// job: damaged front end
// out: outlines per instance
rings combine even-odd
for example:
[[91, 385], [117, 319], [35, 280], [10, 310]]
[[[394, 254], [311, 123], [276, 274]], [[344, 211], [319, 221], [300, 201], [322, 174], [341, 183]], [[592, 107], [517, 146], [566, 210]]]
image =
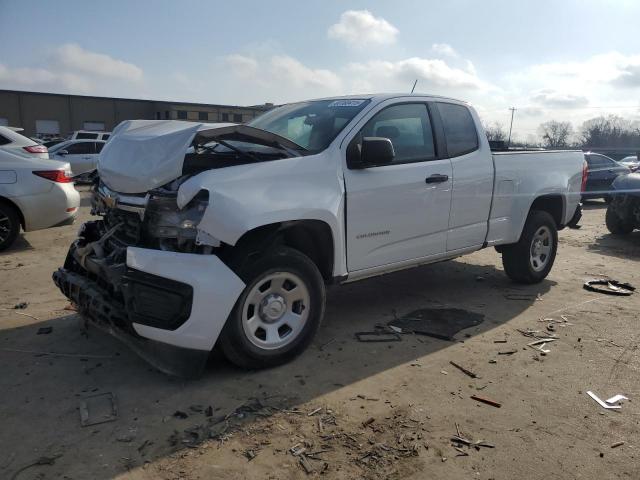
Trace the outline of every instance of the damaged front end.
[[221, 243], [197, 228], [208, 204], [208, 192], [203, 190], [181, 209], [176, 204], [176, 194], [180, 179], [144, 194], [119, 194], [101, 184], [94, 187], [91, 213], [103, 218], [83, 224], [75, 242], [71, 245], [64, 266], [53, 274], [54, 283], [76, 306], [85, 319], [123, 340], [141, 356], [163, 372], [184, 377], [193, 377], [200, 373], [236, 299], [244, 287], [243, 283], [216, 255]]

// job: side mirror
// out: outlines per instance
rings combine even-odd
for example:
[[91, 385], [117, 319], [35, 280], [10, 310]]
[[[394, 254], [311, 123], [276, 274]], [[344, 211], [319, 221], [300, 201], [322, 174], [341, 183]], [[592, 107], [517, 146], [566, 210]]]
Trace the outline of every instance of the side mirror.
[[61, 156], [65, 156], [69, 154], [70, 153], [66, 150], [64, 149], [56, 153]]
[[367, 137], [361, 138], [355, 137], [350, 143], [347, 148], [346, 154], [347, 166], [350, 169], [362, 169], [377, 166], [387, 165], [391, 163], [395, 155], [394, 147], [390, 139], [385, 137]]
[[395, 156], [394, 146], [389, 138], [379, 137], [364, 137], [362, 141], [361, 156], [361, 163], [363, 168], [374, 166], [385, 165], [390, 164]]

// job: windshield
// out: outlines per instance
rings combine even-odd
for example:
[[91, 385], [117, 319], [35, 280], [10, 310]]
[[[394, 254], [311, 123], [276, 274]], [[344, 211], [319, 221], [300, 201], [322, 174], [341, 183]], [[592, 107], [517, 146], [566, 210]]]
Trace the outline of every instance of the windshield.
[[268, 112], [248, 123], [249, 126], [265, 130], [289, 139], [299, 145], [312, 152], [318, 152], [324, 150], [345, 126], [352, 119], [369, 103], [369, 99], [328, 99], [290, 104], [279, 107]]

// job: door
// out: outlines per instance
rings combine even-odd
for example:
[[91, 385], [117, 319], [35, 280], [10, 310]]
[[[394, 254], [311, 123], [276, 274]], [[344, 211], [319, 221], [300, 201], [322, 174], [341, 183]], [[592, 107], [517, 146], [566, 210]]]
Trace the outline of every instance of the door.
[[74, 176], [95, 170], [96, 166], [97, 155], [95, 152], [95, 142], [91, 141], [83, 141], [72, 143], [62, 149], [68, 151], [67, 155], [62, 156], [62, 160], [70, 163], [71, 169]]
[[451, 251], [482, 246], [486, 238], [493, 191], [494, 171], [492, 156], [487, 142], [480, 142], [477, 124], [469, 108], [460, 104], [437, 102], [436, 106], [443, 126], [447, 155], [451, 159], [453, 176], [451, 209], [447, 239], [447, 251]]
[[451, 161], [439, 157], [435, 145], [431, 118], [426, 103], [405, 103], [379, 108], [351, 141], [348, 148], [359, 150], [363, 137], [387, 137], [393, 144], [395, 156], [391, 164], [361, 169], [345, 168], [347, 259], [348, 270], [352, 272], [441, 254], [445, 252], [451, 195]]

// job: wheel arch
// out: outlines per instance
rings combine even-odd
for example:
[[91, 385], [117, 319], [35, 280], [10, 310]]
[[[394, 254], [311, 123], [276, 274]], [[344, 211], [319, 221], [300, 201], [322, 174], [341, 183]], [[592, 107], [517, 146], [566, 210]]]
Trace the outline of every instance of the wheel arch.
[[564, 222], [566, 207], [566, 200], [564, 196], [560, 194], [546, 194], [537, 197], [532, 203], [529, 209], [528, 214], [535, 210], [548, 212], [552, 216], [556, 224], [557, 229], [560, 230], [565, 226]]
[[249, 261], [267, 249], [277, 245], [284, 245], [295, 249], [306, 255], [318, 268], [325, 282], [330, 284], [333, 280], [335, 245], [335, 241], [330, 225], [321, 220], [311, 220], [307, 219], [274, 223], [260, 226], [252, 229], [244, 233], [233, 246], [228, 246], [226, 258], [235, 259], [233, 267], [237, 268], [244, 262]]

